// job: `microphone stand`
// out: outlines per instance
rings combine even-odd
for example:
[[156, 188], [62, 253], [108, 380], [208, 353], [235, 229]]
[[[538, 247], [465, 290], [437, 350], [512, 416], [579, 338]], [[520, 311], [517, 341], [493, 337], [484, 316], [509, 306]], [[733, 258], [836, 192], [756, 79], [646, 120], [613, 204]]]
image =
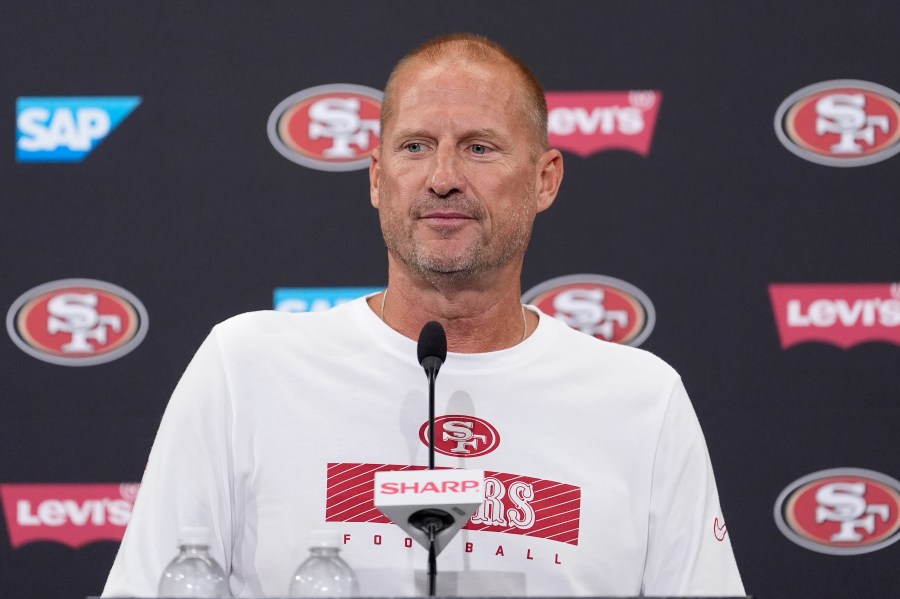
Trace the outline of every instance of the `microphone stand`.
[[[436, 585], [437, 571], [435, 545], [435, 536], [436, 532], [443, 528], [443, 523], [434, 522], [435, 518], [433, 514], [432, 516], [428, 518], [429, 522], [424, 523], [427, 530], [429, 540], [428, 559], [428, 593], [430, 597], [434, 597], [436, 593]], [[435, 384], [437, 373], [437, 368], [428, 368], [429, 392], [429, 432], [428, 436], [429, 440], [429, 470], [434, 470], [435, 464], [435, 451], [434, 446], [435, 424]], [[440, 528], [436, 527], [440, 524]]]
[[[437, 321], [429, 321], [423, 328], [419, 338], [417, 351], [420, 364], [424, 369], [429, 381], [429, 425], [428, 430], [429, 470], [435, 470], [435, 381], [439, 370], [446, 358], [447, 350], [446, 335], [442, 326]], [[437, 573], [435, 543], [436, 534], [453, 525], [454, 521], [450, 514], [441, 510], [423, 509], [410, 516], [409, 523], [423, 531], [429, 540], [428, 555], [428, 582], [429, 596], [434, 597], [436, 593], [436, 583]]]
[[[438, 321], [429, 321], [419, 336], [417, 355], [428, 380], [429, 417], [425, 443], [428, 448], [428, 470], [396, 471], [375, 472], [374, 499], [376, 507], [428, 551], [428, 597], [435, 597], [437, 593], [437, 556], [484, 501], [484, 470], [447, 469], [439, 471], [435, 470], [436, 433], [435, 414], [435, 379], [447, 355], [446, 334]], [[399, 487], [410, 490], [409, 494], [397, 493]]]
[[428, 372], [429, 388], [429, 427], [428, 432], [429, 444], [428, 448], [429, 470], [434, 470], [435, 466], [435, 452], [434, 445], [435, 423], [435, 383], [437, 372], [435, 368], [430, 368]]

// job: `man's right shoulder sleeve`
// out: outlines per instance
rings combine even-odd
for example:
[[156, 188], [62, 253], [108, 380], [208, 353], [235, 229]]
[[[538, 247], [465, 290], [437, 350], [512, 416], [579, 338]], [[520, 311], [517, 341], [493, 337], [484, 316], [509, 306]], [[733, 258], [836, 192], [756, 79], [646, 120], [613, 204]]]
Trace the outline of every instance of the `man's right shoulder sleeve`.
[[159, 578], [166, 565], [177, 553], [177, 537], [180, 526], [200, 526], [207, 528], [210, 534], [212, 556], [229, 572], [232, 531], [232, 496], [233, 483], [230, 465], [232, 452], [231, 440], [232, 422], [231, 399], [217, 332], [215, 328], [198, 350], [180, 380], [168, 403], [153, 446], [125, 535], [103, 591], [103, 596], [155, 596]]

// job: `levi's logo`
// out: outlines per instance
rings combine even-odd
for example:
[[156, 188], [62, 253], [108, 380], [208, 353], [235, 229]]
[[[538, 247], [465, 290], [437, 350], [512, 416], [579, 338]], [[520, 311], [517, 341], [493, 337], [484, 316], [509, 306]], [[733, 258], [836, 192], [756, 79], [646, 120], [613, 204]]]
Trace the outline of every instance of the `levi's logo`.
[[622, 149], [632, 151], [643, 156], [648, 156], [662, 97], [659, 91], [611, 91], [607, 92], [547, 92], [549, 145], [586, 157], [604, 150]]
[[[484, 500], [464, 527], [468, 530], [495, 532], [548, 539], [577, 546], [579, 537], [581, 489], [577, 486], [515, 474], [486, 471], [484, 481]], [[329, 522], [360, 522], [390, 524], [390, 520], [374, 505], [375, 472], [423, 470], [420, 466], [352, 463], [328, 463], [325, 520]]]
[[56, 542], [75, 548], [97, 541], [121, 541], [123, 537], [139, 487], [137, 483], [117, 484], [0, 484], [0, 494], [10, 536], [10, 543], [13, 548], [36, 541]]
[[881, 341], [900, 345], [900, 284], [873, 283], [869, 284], [773, 284], [768, 287], [778, 328], [781, 344], [784, 349], [799, 343], [808, 342], [830, 343], [844, 349], [866, 342]]

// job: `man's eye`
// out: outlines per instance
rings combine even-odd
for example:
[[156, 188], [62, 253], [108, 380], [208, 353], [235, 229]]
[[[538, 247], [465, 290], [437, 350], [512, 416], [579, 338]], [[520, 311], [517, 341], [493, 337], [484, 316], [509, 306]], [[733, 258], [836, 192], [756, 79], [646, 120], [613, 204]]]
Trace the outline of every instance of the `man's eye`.
[[483, 145], [477, 144], [473, 144], [471, 148], [472, 153], [478, 155], [484, 155], [489, 152], [489, 148]]
[[418, 153], [424, 151], [424, 146], [420, 143], [414, 142], [406, 145], [407, 151], [413, 153]]

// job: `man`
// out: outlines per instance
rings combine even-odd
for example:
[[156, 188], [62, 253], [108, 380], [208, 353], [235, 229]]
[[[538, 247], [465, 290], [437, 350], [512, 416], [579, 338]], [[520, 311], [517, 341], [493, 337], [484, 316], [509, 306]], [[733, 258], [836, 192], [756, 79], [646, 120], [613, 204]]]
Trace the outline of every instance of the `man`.
[[743, 595], [743, 589], [725, 529], [702, 433], [678, 375], [662, 361], [641, 350], [601, 342], [520, 304], [520, 272], [534, 217], [553, 203], [563, 175], [562, 155], [547, 146], [546, 109], [542, 89], [527, 68], [492, 41], [469, 34], [435, 39], [400, 62], [388, 81], [382, 113], [382, 142], [370, 165], [371, 202], [378, 210], [388, 253], [388, 284], [385, 291], [324, 313], [292, 315], [268, 312], [241, 315], [217, 326], [198, 352], [175, 391], [163, 419], [126, 536], [103, 594], [152, 596], [160, 572], [174, 554], [178, 526], [201, 525], [211, 530], [213, 556], [229, 571], [232, 593], [243, 596], [284, 595], [312, 529], [330, 528], [343, 534], [343, 555], [359, 576], [362, 595], [424, 595], [426, 552], [378, 514], [371, 504], [373, 471], [425, 465], [426, 379], [416, 359], [416, 339], [425, 321], [438, 320], [446, 330], [450, 353], [438, 379], [439, 440], [446, 444], [436, 466], [486, 469], [486, 502], [439, 557], [438, 595]]

